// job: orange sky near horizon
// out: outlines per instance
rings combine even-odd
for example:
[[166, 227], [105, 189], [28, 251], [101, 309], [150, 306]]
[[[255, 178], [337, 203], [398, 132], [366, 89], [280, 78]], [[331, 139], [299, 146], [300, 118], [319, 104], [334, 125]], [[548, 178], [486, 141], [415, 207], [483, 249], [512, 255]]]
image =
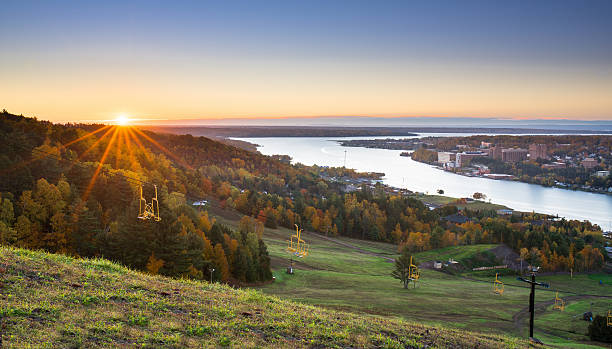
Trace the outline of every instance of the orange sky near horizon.
[[590, 7], [581, 3], [546, 1], [530, 4], [493, 4], [485, 0], [461, 5], [450, 1], [441, 6], [426, 3], [390, 2], [384, 6], [368, 2], [274, 2], [260, 4], [203, 2], [172, 4], [135, 1], [130, 3], [110, 1], [103, 4], [73, 1], [58, 4], [8, 1], [0, 14], [0, 79], [0, 109], [56, 122], [96, 122], [112, 120], [122, 113], [132, 119], [159, 120], [340, 116], [418, 116], [540, 119], [612, 120], [612, 23], [607, 15], [612, 3], [592, 2]]
[[[363, 116], [428, 116], [526, 118], [564, 118], [586, 120], [598, 119], [612, 120], [612, 89], [606, 80], [592, 74], [542, 78], [519, 72], [502, 76], [498, 73], [492, 76], [477, 70], [466, 70], [461, 74], [443, 74], [448, 68], [431, 68], [445, 77], [418, 76], [418, 69], [406, 69], [402, 72], [391, 71], [379, 74], [369, 74], [357, 69], [337, 72], [330, 68], [325, 73], [313, 75], [320, 66], [314, 66], [301, 74], [282, 74], [282, 78], [271, 78], [265, 70], [258, 74], [236, 74], [210, 79], [198, 78], [199, 74], [193, 76], [164, 67], [165, 75], [152, 72], [130, 73], [131, 68], [128, 64], [121, 75], [102, 69], [88, 73], [58, 76], [58, 72], [35, 74], [39, 77], [11, 74], [5, 74], [0, 89], [4, 107], [11, 112], [34, 116], [47, 120], [64, 122], [109, 120], [123, 113], [131, 118], [152, 120], [281, 117], [358, 115]], [[470, 75], [469, 80], [459, 75]]]
[[153, 59], [144, 66], [118, 56], [110, 65], [99, 65], [89, 61], [57, 62], [63, 68], [50, 69], [40, 62], [9, 71], [2, 71], [3, 81], [0, 85], [3, 107], [12, 112], [58, 122], [97, 121], [113, 119], [121, 113], [135, 119], [202, 119], [348, 115], [371, 116], [423, 116], [533, 118], [564, 118], [586, 120], [612, 120], [612, 79], [598, 70], [567, 71], [566, 67], [542, 67], [537, 74], [529, 67], [449, 65], [417, 63], [391, 67], [353, 64], [349, 65], [338, 62], [300, 64], [291, 61], [250, 64], [239, 70], [215, 61], [213, 69], [203, 66], [176, 67]]

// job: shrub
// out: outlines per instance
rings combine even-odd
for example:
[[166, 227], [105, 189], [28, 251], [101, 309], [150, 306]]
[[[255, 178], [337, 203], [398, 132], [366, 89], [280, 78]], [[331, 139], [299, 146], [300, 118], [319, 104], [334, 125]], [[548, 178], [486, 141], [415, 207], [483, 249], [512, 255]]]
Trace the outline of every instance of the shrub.
[[588, 329], [588, 334], [592, 341], [596, 341], [608, 343], [612, 343], [612, 326], [607, 326], [607, 320], [606, 316], [597, 315], [589, 326]]

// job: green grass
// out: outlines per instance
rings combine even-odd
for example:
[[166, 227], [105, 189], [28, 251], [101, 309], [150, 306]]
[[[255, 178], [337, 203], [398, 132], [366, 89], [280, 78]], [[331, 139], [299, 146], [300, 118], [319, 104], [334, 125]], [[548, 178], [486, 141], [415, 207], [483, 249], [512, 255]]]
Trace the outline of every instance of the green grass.
[[553, 310], [551, 305], [547, 307], [545, 312], [538, 317], [536, 321], [536, 326], [558, 337], [573, 340], [580, 340], [587, 341], [588, 337], [586, 335], [589, 323], [583, 320], [581, 315], [586, 312], [591, 311], [596, 315], [601, 315], [606, 314], [610, 307], [612, 307], [612, 300], [608, 299], [594, 299], [590, 298], [573, 301], [567, 301], [564, 311]]
[[494, 248], [499, 245], [491, 244], [484, 244], [480, 245], [460, 246], [453, 246], [440, 249], [422, 252], [415, 254], [415, 258], [422, 262], [427, 261], [435, 261], [433, 260], [447, 261], [451, 258], [457, 261], [473, 257], [475, 255], [489, 250]]
[[[364, 314], [372, 314], [418, 322], [434, 326], [441, 326], [474, 331], [483, 331], [525, 338], [527, 334], [526, 316], [517, 328], [512, 317], [528, 305], [529, 290], [510, 273], [502, 273], [501, 278], [506, 285], [503, 297], [492, 293], [493, 276], [485, 272], [476, 273], [469, 271], [457, 276], [431, 270], [422, 270], [422, 277], [416, 288], [403, 289], [400, 282], [390, 276], [394, 264], [379, 257], [369, 255], [309, 234], [304, 234], [304, 239], [311, 245], [311, 254], [304, 258], [295, 259], [295, 275], [289, 275], [284, 272], [291, 256], [286, 251], [286, 239], [292, 232], [283, 228], [274, 230], [266, 229], [264, 237], [273, 260], [273, 266], [276, 282], [259, 288], [265, 293], [311, 305]], [[579, 293], [591, 293], [597, 295], [612, 295], [612, 286], [598, 286], [599, 277], [608, 280], [602, 275], [574, 275], [573, 280], [567, 275], [541, 277], [552, 284], [553, 288]], [[414, 254], [419, 262], [454, 259], [458, 261], [468, 259], [496, 247], [496, 245], [477, 245], [452, 247]], [[563, 328], [563, 323], [570, 314], [566, 312], [555, 318], [547, 318], [545, 332], [536, 329], [536, 336], [546, 336], [552, 346], [565, 347], [570, 344], [580, 347], [594, 347], [586, 342], [583, 334], [567, 338], [563, 332], [552, 332], [550, 328]], [[340, 241], [349, 243], [363, 250], [389, 257], [395, 257], [396, 246], [339, 237]], [[536, 291], [536, 303], [550, 302], [554, 297], [553, 289]], [[562, 297], [572, 295], [561, 292]]]
[[[529, 291], [522, 282], [516, 280], [516, 275], [508, 270], [499, 270], [501, 279], [506, 284], [504, 296], [493, 295], [492, 287], [495, 271], [472, 272], [467, 271], [455, 276], [433, 271], [423, 271], [423, 278], [416, 289], [403, 290], [399, 282], [389, 276], [393, 265], [378, 257], [367, 255], [305, 233], [305, 240], [311, 244], [311, 255], [305, 258], [296, 258], [296, 273], [292, 275], [285, 274], [285, 267], [289, 265], [290, 255], [285, 251], [286, 241], [293, 231], [280, 228], [265, 230], [264, 238], [271, 253], [276, 283], [261, 287], [262, 292], [307, 304], [367, 314], [374, 314], [420, 322], [432, 325], [479, 331], [495, 332], [522, 338], [527, 338], [527, 317], [520, 324], [520, 328], [515, 327], [512, 316], [528, 305]], [[551, 290], [539, 289], [536, 293], [536, 302], [547, 302], [554, 299], [555, 289], [582, 294], [611, 295], [610, 274], [585, 275], [576, 273], [570, 280], [569, 275], [539, 276], [538, 279], [551, 283]], [[497, 246], [495, 244], [451, 247], [414, 254], [419, 262], [454, 259], [458, 261], [471, 258]], [[593, 348], [593, 343], [583, 343], [584, 336], [575, 336], [565, 340], [565, 334], [549, 335], [536, 327], [536, 337], [545, 339], [545, 343], [555, 347]], [[338, 240], [351, 244], [363, 250], [393, 258], [397, 256], [397, 245], [338, 237]], [[548, 326], [562, 328], [569, 313], [565, 312], [559, 318], [549, 319]], [[224, 223], [237, 228], [237, 222], [227, 219], [219, 218]], [[559, 296], [564, 297], [575, 294], [561, 292]], [[605, 280], [605, 286], [598, 285], [599, 279]], [[538, 311], [536, 319], [541, 315]]]
[[[75, 259], [65, 256], [12, 248], [0, 247], [2, 348], [100, 348], [133, 347], [159, 348], [210, 347], [254, 348], [345, 347], [414, 348], [430, 347], [483, 348], [526, 348], [527, 343], [512, 337], [455, 330], [440, 326], [433, 327], [392, 316], [385, 317], [332, 310], [294, 302], [300, 300], [307, 304], [314, 294], [291, 292], [291, 300], [270, 296], [253, 289], [237, 290], [219, 284], [154, 276], [130, 270], [105, 260]], [[341, 285], [335, 281], [337, 272], [324, 271], [300, 272], [294, 278], [277, 272], [278, 281], [270, 287], [280, 287], [289, 284], [307, 289], [318, 283], [326, 290], [329, 303], [341, 308], [348, 298], [337, 298], [346, 293], [345, 287], [358, 289], [361, 284], [369, 285], [362, 292], [363, 297], [379, 294], [376, 283], [388, 279], [381, 276], [360, 276], [355, 273], [358, 267], [348, 267], [357, 260], [346, 254], [341, 259], [349, 271]], [[414, 292], [404, 292], [406, 304], [418, 303], [417, 292], [426, 292], [424, 287]], [[362, 262], [371, 272], [384, 267], [373, 259]], [[311, 258], [322, 265], [329, 265], [331, 258]], [[395, 301], [389, 298], [388, 311], [392, 312]]]
[[[607, 296], [612, 296], [612, 283], [610, 283], [611, 274], [575, 274], [571, 277], [565, 274], [555, 275], [541, 275], [537, 277], [537, 281], [541, 281], [549, 284], [551, 288], [541, 290], [545, 292], [553, 293], [557, 291], [571, 295], [575, 294]], [[507, 285], [523, 286], [526, 285], [514, 277], [510, 277], [504, 281]], [[487, 278], [480, 276], [476, 273], [469, 273], [470, 277], [482, 280], [487, 280]], [[600, 279], [607, 280], [603, 285], [598, 284]], [[612, 308], [612, 299], [609, 300]]]

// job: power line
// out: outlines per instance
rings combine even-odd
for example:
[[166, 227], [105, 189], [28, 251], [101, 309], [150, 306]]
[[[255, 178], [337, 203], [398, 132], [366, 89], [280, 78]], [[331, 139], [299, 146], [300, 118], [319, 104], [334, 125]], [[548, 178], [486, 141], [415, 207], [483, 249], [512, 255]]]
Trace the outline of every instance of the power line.
[[[91, 167], [84, 164], [82, 161], [66, 159], [58, 155], [38, 148], [30, 148], [23, 144], [13, 144], [25, 150], [32, 152], [37, 152], [45, 155], [43, 156], [61, 162], [70, 163], [85, 169], [90, 169]], [[144, 185], [157, 186], [154, 183], [129, 176], [119, 172], [113, 172], [99, 163], [100, 170], [110, 176], [119, 176], [130, 182], [139, 185]], [[192, 202], [201, 201], [206, 201], [207, 206], [218, 208], [226, 211], [228, 207], [224, 207], [209, 200], [187, 193], [181, 193], [188, 199], [193, 199]], [[556, 291], [569, 294], [573, 294], [578, 296], [612, 298], [612, 296], [597, 295], [591, 294], [581, 294], [571, 291], [567, 291], [559, 289], [551, 289], [551, 291]], [[386, 275], [359, 273], [348, 273], [353, 275], [376, 276], [388, 276]], [[469, 278], [464, 278], [471, 281], [489, 283], [488, 281]], [[506, 286], [521, 288], [529, 288], [529, 287], [518, 285], [506, 284]], [[319, 270], [338, 272], [338, 271], [330, 269], [319, 268]], [[266, 213], [257, 214], [267, 218]], [[34, 159], [35, 161], [41, 160], [44, 158]], [[71, 183], [81, 189], [84, 189], [73, 183]], [[244, 213], [237, 211], [237, 213], [245, 215]], [[117, 171], [121, 169], [114, 169]], [[254, 217], [250, 215], [248, 217]]]

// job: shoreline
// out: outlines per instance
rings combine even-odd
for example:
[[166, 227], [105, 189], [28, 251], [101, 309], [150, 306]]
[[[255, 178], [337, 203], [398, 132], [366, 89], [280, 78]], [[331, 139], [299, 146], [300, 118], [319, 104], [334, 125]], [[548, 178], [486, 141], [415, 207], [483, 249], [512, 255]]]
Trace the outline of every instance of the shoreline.
[[[482, 178], [491, 180], [502, 181], [516, 182], [528, 184], [537, 185], [546, 188], [553, 188], [571, 191], [577, 191], [590, 193], [597, 194], [602, 194], [607, 196], [611, 196], [612, 192], [604, 191], [597, 191], [585, 189], [579, 187], [573, 188], [566, 186], [561, 186], [557, 185], [551, 186], [547, 186], [542, 184], [519, 180], [516, 176], [507, 174], [499, 174], [506, 176], [511, 176], [514, 178], [493, 178], [483, 175], [470, 175], [463, 173], [452, 171], [447, 170], [437, 165], [417, 160], [411, 157], [410, 158], [414, 161], [427, 165], [439, 170], [453, 174], [466, 177]], [[409, 157], [405, 156], [399, 155], [403, 157]]]
[[[506, 200], [501, 200], [501, 203], [498, 199], [492, 198], [492, 204], [497, 204], [511, 208], [517, 212], [530, 212], [534, 211], [540, 213], [553, 216], [566, 217], [564, 219], [582, 221], [587, 220], [593, 222], [594, 217], [591, 215], [586, 216], [582, 214], [577, 215], [570, 212], [566, 212], [557, 210], [552, 211], [550, 210], [534, 208], [534, 209], [526, 207], [520, 205], [516, 206]], [[386, 184], [389, 188], [389, 190], [395, 190], [395, 194], [402, 190], [406, 193], [410, 192], [414, 195], [420, 193], [424, 194], [426, 190], [420, 187], [406, 188], [396, 181], [395, 185], [391, 184]], [[265, 155], [272, 155], [278, 153], [270, 152], [269, 144], [272, 140], [268, 142], [257, 142], [257, 139], [241, 139], [244, 141], [249, 141], [253, 143], [258, 143], [260, 146], [257, 151]], [[470, 198], [472, 193], [455, 193], [455, 196], [451, 191], [447, 191], [446, 195], [451, 195], [455, 198], [465, 197]], [[608, 226], [608, 219], [606, 216], [605, 218], [595, 219], [595, 222], [603, 228]], [[565, 191], [558, 191], [561, 193], [565, 192], [569, 193], [600, 194], [600, 193], [577, 190], [569, 190]], [[540, 185], [538, 186], [534, 186], [534, 188], [549, 189], [553, 189], [550, 187]], [[332, 142], [340, 149], [348, 149], [350, 148], [340, 146], [337, 142]], [[528, 183], [520, 181], [510, 181], [519, 184], [535, 184], [533, 183]], [[607, 195], [605, 196], [596, 196], [600, 198], [604, 198], [604, 201], [611, 197]], [[354, 147], [354, 149], [370, 149], [365, 147]], [[428, 192], [428, 193], [437, 195], [433, 189]], [[300, 160], [298, 155], [298, 159], [292, 159], [292, 163]], [[329, 140], [334, 141], [332, 140], [338, 141], [338, 139], [332, 138], [330, 136]], [[288, 154], [288, 153], [278, 150], [282, 154]], [[266, 150], [262, 151], [262, 147], [266, 147]], [[341, 162], [338, 166], [338, 168], [342, 166]], [[500, 183], [501, 187], [506, 185]], [[558, 189], [568, 189], [566, 188], [555, 188]], [[473, 179], [481, 180], [477, 177]], [[383, 183], [387, 183], [386, 178]], [[387, 150], [385, 149], [381, 149], [378, 151]], [[320, 162], [316, 163], [321, 166]], [[389, 176], [388, 172], [385, 176]], [[426, 168], [432, 169], [429, 166]], [[490, 200], [486, 199], [487, 203]], [[340, 152], [343, 150], [337, 150]], [[386, 172], [385, 170], [380, 172]], [[468, 175], [463, 177], [469, 177]], [[393, 157], [396, 158], [397, 155]], [[567, 194], [558, 194], [563, 195]], [[272, 139], [277, 137], [273, 137]], [[596, 199], [601, 200], [603, 199]]]

